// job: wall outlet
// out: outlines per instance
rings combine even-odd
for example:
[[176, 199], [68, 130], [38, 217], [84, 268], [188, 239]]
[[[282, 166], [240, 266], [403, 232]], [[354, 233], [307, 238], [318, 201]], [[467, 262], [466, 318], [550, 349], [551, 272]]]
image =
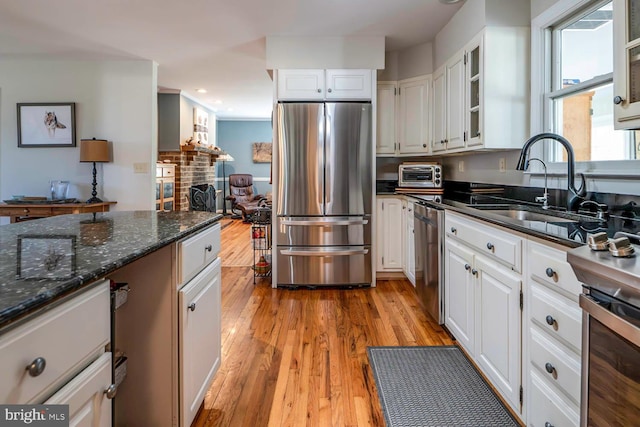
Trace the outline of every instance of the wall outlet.
[[506, 158], [502, 157], [499, 160], [499, 171], [502, 172], [506, 172]]
[[459, 160], [458, 163], [458, 171], [460, 172], [464, 172], [464, 162], [463, 160]]
[[137, 174], [142, 174], [149, 173], [149, 163], [143, 162], [145, 163], [134, 163], [133, 165], [134, 173]]

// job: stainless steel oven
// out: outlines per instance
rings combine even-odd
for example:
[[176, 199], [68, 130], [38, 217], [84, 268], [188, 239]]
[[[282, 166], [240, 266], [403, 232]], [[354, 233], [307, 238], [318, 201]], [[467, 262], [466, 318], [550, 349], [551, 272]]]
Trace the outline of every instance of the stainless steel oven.
[[583, 311], [582, 369], [581, 426], [626, 426], [639, 425], [640, 421], [640, 262], [636, 255], [617, 259], [607, 251], [594, 253], [586, 246], [568, 252], [567, 259], [572, 266], [579, 280], [584, 283], [584, 292], [578, 298]]

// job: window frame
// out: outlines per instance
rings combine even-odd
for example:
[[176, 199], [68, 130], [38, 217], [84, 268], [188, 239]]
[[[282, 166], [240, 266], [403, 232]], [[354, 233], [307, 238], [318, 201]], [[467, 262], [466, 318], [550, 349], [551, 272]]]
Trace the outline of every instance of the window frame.
[[[558, 75], [562, 72], [559, 66], [552, 67], [551, 62], [559, 63], [559, 50], [552, 51], [553, 37], [553, 28], [560, 28], [570, 20], [576, 13], [593, 11], [608, 2], [604, 0], [560, 0], [536, 17], [531, 22], [531, 136], [543, 132], [552, 132], [552, 124], [554, 119], [553, 104], [553, 99], [561, 95], [584, 91], [588, 87], [598, 86], [612, 79], [614, 72], [595, 77], [572, 87], [548, 91], [547, 88], [552, 88], [552, 82], [558, 81], [561, 77], [552, 75], [552, 68]], [[623, 160], [611, 161], [602, 161], [576, 162], [576, 173], [582, 173], [589, 177], [624, 178], [640, 178], [640, 160]], [[560, 162], [552, 161], [549, 142], [534, 145], [531, 150], [531, 155], [544, 159], [547, 164], [547, 171], [549, 175], [566, 175], [566, 162]], [[538, 175], [544, 172], [542, 166], [536, 162], [528, 172], [533, 175]], [[548, 52], [553, 52], [553, 58]]]

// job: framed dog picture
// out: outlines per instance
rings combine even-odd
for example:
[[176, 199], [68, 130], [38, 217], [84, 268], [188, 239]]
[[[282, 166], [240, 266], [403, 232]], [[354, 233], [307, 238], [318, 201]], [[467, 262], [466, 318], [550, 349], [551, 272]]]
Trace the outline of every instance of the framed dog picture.
[[17, 103], [17, 113], [18, 147], [76, 147], [75, 132], [75, 103]]

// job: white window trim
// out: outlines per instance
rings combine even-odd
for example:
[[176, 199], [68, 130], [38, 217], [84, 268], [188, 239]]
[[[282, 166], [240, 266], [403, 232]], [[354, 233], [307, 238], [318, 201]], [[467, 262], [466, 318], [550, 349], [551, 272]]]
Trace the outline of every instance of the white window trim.
[[[550, 128], [544, 129], [544, 117], [545, 89], [549, 84], [551, 78], [546, 53], [549, 49], [551, 42], [545, 33], [547, 28], [567, 18], [577, 10], [588, 4], [593, 0], [561, 0], [531, 20], [531, 106], [530, 127], [532, 136], [542, 132], [551, 132]], [[640, 174], [640, 160], [626, 160], [622, 161], [602, 161], [576, 162], [576, 173], [582, 173], [587, 177], [614, 178], [638, 178]], [[552, 162], [547, 163], [545, 149], [546, 143], [538, 143], [531, 148], [531, 156], [546, 159], [548, 175], [559, 175], [566, 174], [567, 167], [564, 163]], [[537, 161], [528, 172], [533, 175], [543, 174], [542, 166]]]

